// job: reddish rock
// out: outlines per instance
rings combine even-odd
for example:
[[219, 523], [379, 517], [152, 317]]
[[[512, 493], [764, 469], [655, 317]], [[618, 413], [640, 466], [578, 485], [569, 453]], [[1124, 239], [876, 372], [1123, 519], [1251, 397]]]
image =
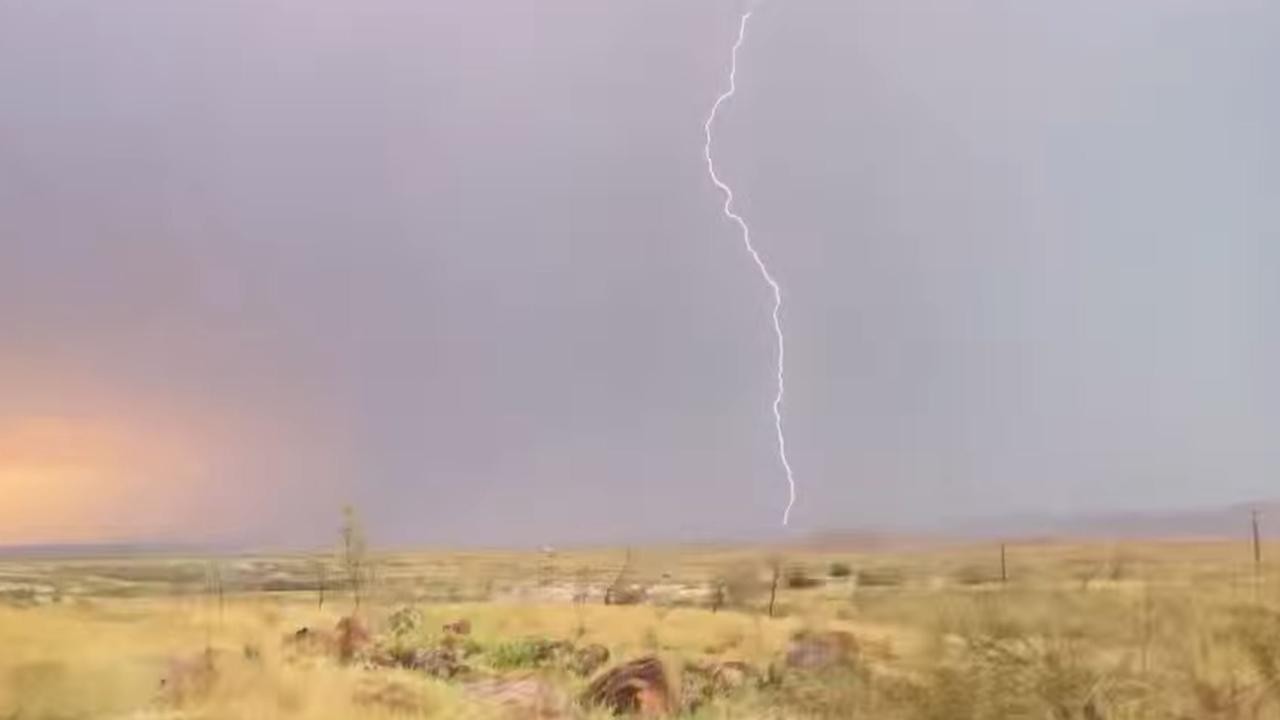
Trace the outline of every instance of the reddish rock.
[[662, 661], [655, 657], [645, 657], [613, 668], [592, 682], [583, 695], [583, 703], [609, 709], [616, 715], [635, 714], [651, 716], [668, 714], [674, 706]]
[[853, 634], [842, 631], [813, 632], [803, 631], [796, 634], [788, 645], [785, 658], [787, 667], [797, 669], [819, 670], [854, 663], [858, 654], [858, 646]]

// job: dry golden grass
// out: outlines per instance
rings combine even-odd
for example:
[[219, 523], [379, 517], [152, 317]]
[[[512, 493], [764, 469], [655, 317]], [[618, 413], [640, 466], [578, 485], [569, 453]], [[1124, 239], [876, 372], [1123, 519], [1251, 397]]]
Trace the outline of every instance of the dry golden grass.
[[[396, 717], [392, 709], [360, 700], [397, 684], [411, 689], [408, 704], [419, 712], [442, 716], [469, 710], [455, 690], [442, 683], [391, 674], [374, 679], [365, 673], [327, 661], [289, 663], [284, 660], [279, 639], [293, 623], [332, 624], [332, 620], [273, 599], [232, 600], [221, 614], [206, 602], [109, 599], [67, 603], [59, 606], [21, 609], [0, 608], [0, 716], [40, 718], [161, 717], [175, 709], [160, 684], [163, 678], [175, 683], [173, 664], [196, 666], [205, 647], [212, 647], [217, 658], [217, 676], [210, 693], [182, 706], [185, 716], [260, 718], [283, 717], [311, 718]], [[259, 656], [246, 658], [246, 647]]]
[[[856, 667], [825, 677], [786, 672], [768, 685], [719, 699], [697, 711], [696, 718], [879, 718], [926, 719], [1280, 718], [1280, 596], [1240, 543], [1038, 544], [1009, 548], [1009, 583], [1000, 583], [998, 554], [992, 546], [922, 549], [909, 552], [787, 552], [783, 564], [825, 581], [806, 589], [779, 588], [776, 618], [766, 617], [767, 592], [746, 593], [719, 613], [697, 605], [705, 593], [662, 593], [663, 588], [704, 592], [716, 579], [749, 565], [763, 582], [776, 552], [745, 548], [667, 550], [636, 554], [629, 580], [653, 588], [655, 600], [642, 605], [603, 605], [598, 590], [619, 574], [621, 553], [407, 553], [378, 557], [375, 581], [368, 589], [360, 614], [376, 633], [385, 633], [388, 614], [404, 605], [417, 608], [423, 622], [404, 642], [423, 646], [438, 642], [442, 624], [466, 617], [479, 654], [468, 663], [481, 672], [509, 673], [491, 661], [500, 646], [531, 637], [603, 644], [617, 660], [657, 653], [674, 669], [687, 662], [743, 660], [762, 670], [779, 664], [792, 633], [802, 629], [844, 630], [856, 635], [863, 652]], [[0, 718], [272, 718], [509, 717], [499, 707], [459, 684], [400, 670], [366, 669], [324, 657], [293, 657], [281, 641], [299, 627], [331, 628], [353, 603], [347, 591], [329, 587], [323, 611], [317, 605], [314, 557], [222, 558], [226, 597], [205, 590], [205, 558], [0, 561], [0, 711]], [[217, 672], [207, 687], [174, 681], [173, 663], [198, 668], [206, 648], [213, 650]], [[544, 668], [538, 675], [573, 697], [584, 681]], [[824, 578], [835, 560], [851, 566], [850, 578]], [[566, 707], [564, 716], [592, 716], [589, 709]]]

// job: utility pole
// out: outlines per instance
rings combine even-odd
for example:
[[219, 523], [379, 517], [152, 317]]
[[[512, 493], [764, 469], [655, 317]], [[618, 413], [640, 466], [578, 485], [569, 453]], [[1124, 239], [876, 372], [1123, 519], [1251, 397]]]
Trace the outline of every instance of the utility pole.
[[1000, 548], [1001, 576], [1001, 583], [1003, 584], [1007, 582], [1006, 547], [1005, 543], [1001, 543]]

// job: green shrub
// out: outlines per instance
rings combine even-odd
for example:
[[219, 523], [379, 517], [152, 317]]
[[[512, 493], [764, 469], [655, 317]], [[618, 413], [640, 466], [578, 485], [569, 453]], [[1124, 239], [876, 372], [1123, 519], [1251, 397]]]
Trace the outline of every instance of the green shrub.
[[422, 614], [415, 608], [411, 606], [405, 606], [392, 613], [388, 619], [388, 626], [393, 636], [399, 640], [403, 640], [419, 633], [423, 624]]
[[531, 668], [539, 666], [542, 662], [542, 657], [539, 646], [534, 642], [526, 640], [517, 641], [498, 644], [491, 649], [488, 654], [488, 660], [493, 667], [500, 669]]
[[487, 655], [490, 664], [496, 669], [535, 668], [547, 665], [560, 658], [572, 649], [571, 645], [563, 641], [553, 641], [540, 638], [527, 638], [520, 640], [498, 644]]
[[837, 561], [830, 564], [828, 575], [832, 578], [849, 578], [852, 574], [852, 569], [850, 565], [846, 563]]

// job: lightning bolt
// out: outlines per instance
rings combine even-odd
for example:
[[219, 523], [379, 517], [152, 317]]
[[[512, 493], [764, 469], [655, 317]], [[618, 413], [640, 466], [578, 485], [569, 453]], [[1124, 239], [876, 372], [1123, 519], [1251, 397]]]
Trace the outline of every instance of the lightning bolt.
[[716, 171], [712, 153], [713, 132], [712, 128], [722, 104], [735, 95], [738, 52], [744, 43], [747, 27], [753, 12], [749, 11], [742, 15], [737, 38], [732, 50], [728, 89], [716, 98], [704, 125], [705, 139], [704, 153], [709, 175], [714, 184], [724, 196], [723, 214], [740, 228], [743, 242], [765, 281], [772, 290], [774, 301], [772, 319], [777, 342], [777, 391], [772, 407], [775, 420], [779, 458], [785, 472], [789, 490], [789, 499], [782, 518], [782, 524], [787, 526], [796, 498], [796, 486], [792, 469], [787, 456], [782, 410], [785, 394], [785, 339], [782, 327], [781, 318], [783, 300], [781, 288], [751, 240], [750, 228], [744, 219], [733, 210], [734, 196], [731, 187], [721, 180]]

